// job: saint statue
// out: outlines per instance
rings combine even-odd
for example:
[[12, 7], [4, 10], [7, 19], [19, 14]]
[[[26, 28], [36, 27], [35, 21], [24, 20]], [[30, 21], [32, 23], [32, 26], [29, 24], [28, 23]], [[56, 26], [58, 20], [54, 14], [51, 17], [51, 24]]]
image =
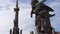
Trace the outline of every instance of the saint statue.
[[44, 0], [40, 2], [37, 0], [32, 0], [31, 4], [32, 6], [31, 16], [31, 18], [34, 13], [35, 15], [35, 26], [36, 26], [38, 31], [41, 32], [45, 32], [43, 31], [45, 27], [45, 31], [46, 30], [48, 26], [50, 28], [51, 27], [50, 20], [49, 18], [55, 15], [56, 14], [51, 14], [53, 15], [49, 14], [49, 11], [53, 12], [54, 10], [48, 6], [43, 3], [47, 0]]

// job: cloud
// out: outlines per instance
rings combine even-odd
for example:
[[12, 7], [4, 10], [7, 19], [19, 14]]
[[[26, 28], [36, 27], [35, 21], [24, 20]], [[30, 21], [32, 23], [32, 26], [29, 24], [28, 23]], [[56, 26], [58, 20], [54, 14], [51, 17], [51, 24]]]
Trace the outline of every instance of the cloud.
[[10, 11], [11, 9], [12, 7], [13, 9], [14, 4], [15, 6], [14, 2], [11, 1], [13, 0], [0, 0], [0, 11], [6, 11], [6, 10]]
[[14, 13], [12, 9], [14, 6], [13, 4], [15, 3], [10, 2], [13, 0], [9, 1], [11, 0], [0, 0], [0, 28], [1, 26], [0, 30], [0, 34], [9, 34], [10, 28], [13, 28], [13, 23]]
[[[28, 33], [30, 33], [30, 31], [33, 31], [35, 26], [34, 25], [34, 18], [32, 18], [30, 17], [31, 9], [31, 5], [28, 3], [24, 4], [26, 3], [21, 3], [20, 6], [21, 10], [20, 8], [19, 17], [19, 26], [21, 27], [18, 27], [24, 31], [22, 32], [26, 32], [23, 34]], [[28, 5], [28, 6], [27, 7], [27, 5]], [[27, 31], [28, 31], [28, 32], [27, 33]]]

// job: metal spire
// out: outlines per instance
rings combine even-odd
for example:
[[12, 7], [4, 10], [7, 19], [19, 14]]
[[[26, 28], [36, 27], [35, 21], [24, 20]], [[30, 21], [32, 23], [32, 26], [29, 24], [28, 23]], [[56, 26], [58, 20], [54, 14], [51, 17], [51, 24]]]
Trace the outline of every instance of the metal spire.
[[18, 4], [18, 0], [16, 0], [16, 8], [14, 8], [14, 11], [17, 11], [18, 13], [19, 9]]
[[19, 9], [18, 4], [18, 0], [16, 0], [16, 7], [14, 8], [15, 14], [14, 25], [13, 30], [13, 34], [19, 34], [19, 30], [18, 23], [18, 17]]
[[16, 0], [16, 7], [18, 7], [18, 0]]

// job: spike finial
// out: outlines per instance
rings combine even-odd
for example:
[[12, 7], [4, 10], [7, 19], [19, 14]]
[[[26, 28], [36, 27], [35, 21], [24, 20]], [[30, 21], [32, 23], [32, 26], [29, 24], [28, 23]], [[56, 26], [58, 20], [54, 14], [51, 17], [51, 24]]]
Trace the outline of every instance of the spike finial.
[[18, 0], [16, 0], [16, 7], [18, 7]]

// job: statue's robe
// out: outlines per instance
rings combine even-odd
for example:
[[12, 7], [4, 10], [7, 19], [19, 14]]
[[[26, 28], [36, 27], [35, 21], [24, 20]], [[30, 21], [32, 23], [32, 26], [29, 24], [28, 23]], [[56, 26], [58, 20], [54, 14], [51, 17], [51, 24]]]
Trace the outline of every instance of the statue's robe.
[[[53, 11], [51, 12], [55, 11], [51, 8], [47, 6], [43, 3], [41, 3], [38, 5], [37, 6], [33, 11], [36, 16], [35, 17], [35, 26], [37, 27], [38, 31], [42, 32], [47, 32], [45, 33], [49, 34], [49, 32], [53, 31], [48, 29], [52, 29], [50, 22], [50, 19], [48, 19], [56, 14], [51, 15], [50, 13], [49, 15], [49, 11]], [[45, 25], [44, 26], [44, 24], [45, 24]], [[45, 31], [42, 31], [43, 30]], [[48, 31], [46, 31], [46, 30], [47, 30]], [[51, 33], [50, 32], [50, 34], [51, 34]]]

